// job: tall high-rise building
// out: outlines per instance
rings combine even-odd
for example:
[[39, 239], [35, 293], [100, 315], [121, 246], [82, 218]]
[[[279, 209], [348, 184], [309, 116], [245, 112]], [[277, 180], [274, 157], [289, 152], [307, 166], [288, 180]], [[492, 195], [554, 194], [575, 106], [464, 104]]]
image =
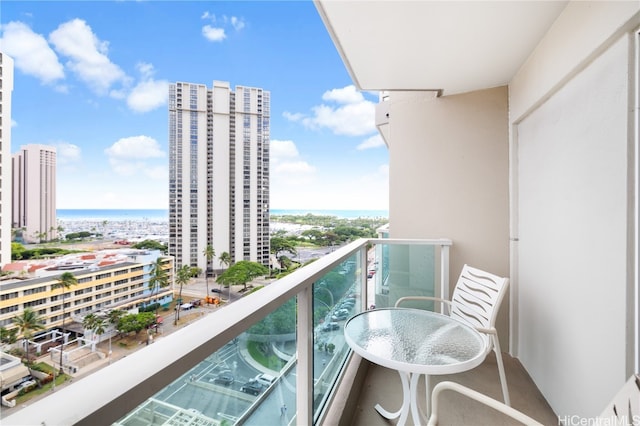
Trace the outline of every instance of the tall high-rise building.
[[19, 230], [24, 242], [38, 242], [47, 241], [57, 238], [56, 201], [56, 149], [51, 146], [36, 144], [30, 144], [21, 147], [19, 152], [14, 154], [12, 160], [13, 189], [12, 204], [12, 222], [14, 228]]
[[[179, 82], [169, 84], [169, 254], [174, 256], [176, 267], [185, 265], [196, 266], [205, 271], [210, 268], [217, 270], [224, 268], [218, 259], [223, 252], [229, 253], [232, 263], [243, 260], [254, 261], [269, 266], [269, 172], [270, 112], [270, 93], [260, 88], [237, 86], [233, 92], [228, 82], [214, 81], [211, 89], [202, 84]], [[205, 251], [209, 245], [216, 252], [209, 264]]]
[[11, 131], [12, 116], [11, 112], [12, 102], [13, 79], [14, 66], [12, 58], [0, 52], [0, 267], [11, 262], [11, 245], [12, 219], [11, 214], [12, 210], [11, 203]]

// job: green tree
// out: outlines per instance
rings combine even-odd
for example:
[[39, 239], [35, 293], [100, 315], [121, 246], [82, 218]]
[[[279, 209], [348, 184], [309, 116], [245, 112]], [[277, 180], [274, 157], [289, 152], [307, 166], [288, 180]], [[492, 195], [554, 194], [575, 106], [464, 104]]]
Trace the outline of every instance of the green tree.
[[106, 330], [106, 323], [104, 319], [91, 313], [84, 317], [83, 322], [83, 327], [98, 336], [98, 342], [100, 337]]
[[265, 318], [249, 328], [248, 332], [251, 334], [258, 334], [262, 335], [294, 333], [296, 328], [296, 312], [297, 306], [295, 297], [284, 303], [274, 311], [265, 317]]
[[82, 324], [85, 329], [88, 330], [92, 331], [97, 318], [96, 314], [90, 313], [83, 318], [83, 320]]
[[304, 230], [300, 235], [308, 239], [309, 241], [314, 242], [321, 242], [323, 238], [323, 232], [317, 229], [307, 229], [309, 230]]
[[241, 261], [236, 263], [219, 276], [216, 281], [222, 284], [231, 286], [232, 285], [243, 285], [245, 291], [247, 288], [247, 283], [260, 276], [268, 275], [269, 271], [265, 266], [259, 263], [250, 261]]
[[8, 330], [4, 327], [0, 327], [0, 342], [12, 344], [13, 342], [14, 344], [17, 339], [18, 328], [13, 328], [9, 330]]
[[[163, 266], [162, 258], [158, 257], [151, 267], [150, 276], [148, 283], [148, 288], [151, 292], [151, 297], [152, 299], [155, 290], [156, 297], [162, 287], [164, 288], [170, 285], [168, 276], [166, 271]], [[156, 307], [156, 314], [157, 316], [158, 307]]]
[[17, 242], [12, 242], [11, 245], [11, 258], [14, 260], [18, 260], [23, 259], [23, 256], [26, 250], [26, 248], [21, 244]]
[[215, 257], [215, 251], [211, 245], [207, 245], [203, 253], [204, 257], [205, 256], [207, 261], [205, 271], [205, 276], [206, 292], [205, 299], [208, 303], [209, 298], [209, 294], [208, 281], [209, 271], [212, 270], [211, 260]]
[[59, 288], [61, 289], [62, 300], [62, 322], [61, 329], [62, 337], [60, 351], [60, 374], [63, 374], [63, 360], [64, 338], [65, 307], [66, 305], [64, 300], [65, 298], [65, 291], [72, 286], [77, 284], [77, 280], [74, 275], [70, 272], [66, 272], [61, 274], [57, 281], [53, 283], [51, 287], [52, 291], [53, 291]]
[[[219, 256], [219, 260], [221, 264], [227, 267], [229, 267], [231, 263], [231, 257], [229, 253], [225, 251]], [[223, 271], [224, 273], [224, 268]]]
[[295, 257], [297, 254], [297, 250], [294, 242], [287, 238], [275, 236], [270, 239], [270, 252], [276, 255], [276, 257], [279, 257], [279, 254], [283, 252], [288, 252]]
[[[191, 267], [188, 265], [184, 265], [177, 271], [175, 280], [178, 285], [179, 283], [179, 291], [178, 300], [181, 304], [182, 296], [182, 291], [183, 285], [188, 284], [191, 278]], [[180, 306], [176, 306], [176, 311], [174, 318], [174, 325], [177, 325], [178, 319], [179, 321]]]
[[25, 308], [20, 315], [15, 316], [12, 320], [18, 329], [23, 338], [23, 345], [26, 355], [27, 365], [30, 362], [29, 357], [28, 341], [32, 336], [34, 331], [38, 331], [45, 328], [43, 319], [31, 308]]
[[106, 330], [106, 323], [104, 319], [100, 317], [98, 317], [95, 321], [93, 325], [92, 330], [98, 337], [98, 342], [100, 341], [100, 337]]
[[[108, 323], [117, 329], [117, 326], [121, 318], [125, 315], [126, 315], [126, 312], [122, 310], [115, 309], [111, 311], [110, 311], [108, 315]], [[112, 334], [111, 332], [109, 335], [109, 361], [111, 361], [112, 347], [112, 342], [111, 338]]]
[[127, 333], [134, 332], [137, 334], [142, 330], [148, 328], [156, 322], [156, 314], [149, 312], [144, 312], [136, 314], [127, 314], [121, 317], [118, 322], [117, 328], [120, 333]]
[[168, 247], [164, 244], [155, 240], [145, 240], [138, 243], [132, 245], [131, 247], [137, 249], [154, 250], [158, 250], [165, 254], [167, 253]]

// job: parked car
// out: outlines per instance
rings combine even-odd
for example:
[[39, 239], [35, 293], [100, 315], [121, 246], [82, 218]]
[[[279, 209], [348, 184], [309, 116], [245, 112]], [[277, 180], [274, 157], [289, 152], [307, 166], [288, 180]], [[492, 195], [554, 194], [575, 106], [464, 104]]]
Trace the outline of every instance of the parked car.
[[276, 381], [276, 377], [273, 376], [265, 373], [263, 373], [256, 376], [255, 376], [253, 380], [256, 381], [261, 384], [265, 387], [268, 387]]
[[35, 387], [37, 384], [38, 383], [34, 380], [29, 379], [31, 380], [26, 380], [20, 383], [16, 388], [18, 390], [23, 390], [27, 391], [31, 388]]
[[255, 380], [251, 380], [246, 383], [240, 388], [240, 391], [251, 394], [256, 396], [262, 392], [265, 388], [265, 386], [259, 382]]
[[220, 289], [214, 288], [210, 290], [212, 291], [210, 292], [217, 293], [222, 293], [222, 291]]
[[338, 312], [331, 317], [332, 322], [340, 321], [342, 320], [346, 320], [348, 317], [349, 316], [348, 312], [342, 311], [343, 312]]
[[234, 377], [230, 371], [224, 371], [220, 373], [214, 378], [214, 382], [220, 384], [227, 386], [233, 383], [234, 381]]
[[327, 322], [322, 326], [321, 331], [325, 331], [326, 332], [330, 331], [337, 330], [340, 328], [339, 324], [336, 322]]
[[339, 306], [339, 310], [345, 310], [350, 311], [354, 308], [355, 304], [353, 303], [349, 303], [345, 302], [340, 305]]

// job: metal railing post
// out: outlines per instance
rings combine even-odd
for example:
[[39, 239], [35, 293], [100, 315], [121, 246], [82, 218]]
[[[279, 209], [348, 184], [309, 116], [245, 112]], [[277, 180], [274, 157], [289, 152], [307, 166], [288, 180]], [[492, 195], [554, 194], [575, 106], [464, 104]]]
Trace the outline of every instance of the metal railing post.
[[297, 368], [296, 391], [296, 424], [305, 425], [309, 425], [313, 424], [313, 397], [314, 393], [313, 368], [313, 346], [314, 342], [313, 323], [313, 297], [312, 286], [308, 285], [297, 294], [298, 309], [297, 328]]

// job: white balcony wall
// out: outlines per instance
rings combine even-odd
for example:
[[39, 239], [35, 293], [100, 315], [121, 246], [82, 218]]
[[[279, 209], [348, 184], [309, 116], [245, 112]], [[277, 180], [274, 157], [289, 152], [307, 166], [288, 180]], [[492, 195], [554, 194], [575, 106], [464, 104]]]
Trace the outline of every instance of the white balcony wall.
[[512, 280], [513, 350], [560, 418], [576, 415], [587, 419], [598, 415], [634, 369], [634, 349], [637, 324], [634, 318], [634, 273], [637, 263], [634, 247], [637, 241], [634, 180], [634, 149], [638, 148], [634, 136], [633, 94], [637, 88], [633, 27], [639, 24], [639, 2], [577, 2], [569, 4], [510, 85], [512, 216], [513, 236], [519, 240], [512, 245]]
[[[449, 275], [452, 287], [465, 263], [504, 276], [509, 275], [509, 220], [507, 87], [500, 87], [461, 95], [435, 97], [433, 92], [391, 92], [388, 102], [390, 118], [388, 126], [390, 205], [390, 237], [395, 238], [420, 238], [446, 236], [455, 242], [451, 250]], [[508, 303], [506, 298], [497, 321], [502, 347], [508, 349]]]

